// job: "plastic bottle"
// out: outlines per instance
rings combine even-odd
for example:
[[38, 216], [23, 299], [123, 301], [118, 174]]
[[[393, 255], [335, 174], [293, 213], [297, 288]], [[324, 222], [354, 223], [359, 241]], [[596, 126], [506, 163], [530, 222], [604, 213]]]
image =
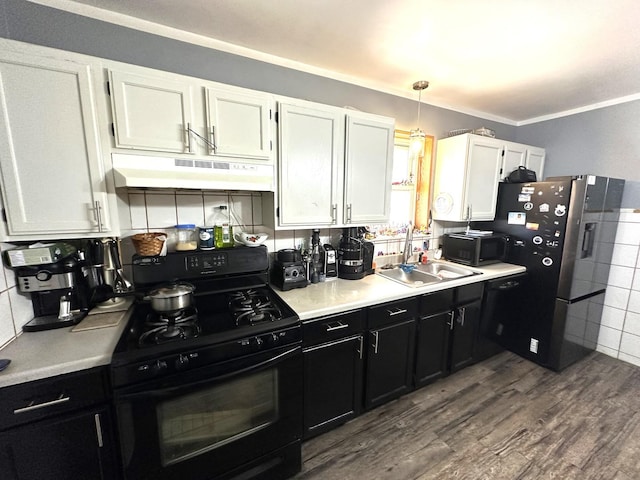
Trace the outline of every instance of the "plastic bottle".
[[223, 205], [216, 208], [213, 220], [214, 224], [214, 242], [215, 248], [226, 248], [234, 246], [232, 227], [230, 221], [227, 206]]

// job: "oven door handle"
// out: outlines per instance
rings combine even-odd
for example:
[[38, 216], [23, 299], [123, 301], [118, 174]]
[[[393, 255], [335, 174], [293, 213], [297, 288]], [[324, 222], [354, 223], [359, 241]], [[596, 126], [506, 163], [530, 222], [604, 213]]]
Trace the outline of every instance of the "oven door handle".
[[164, 389], [147, 390], [140, 392], [122, 394], [118, 396], [120, 400], [125, 400], [148, 397], [165, 397], [179, 392], [183, 393], [187, 389], [211, 383], [225, 380], [250, 372], [259, 370], [299, 353], [302, 351], [301, 347], [297, 346], [262, 362], [237, 370], [224, 374], [189, 383], [178, 386], [163, 388]]

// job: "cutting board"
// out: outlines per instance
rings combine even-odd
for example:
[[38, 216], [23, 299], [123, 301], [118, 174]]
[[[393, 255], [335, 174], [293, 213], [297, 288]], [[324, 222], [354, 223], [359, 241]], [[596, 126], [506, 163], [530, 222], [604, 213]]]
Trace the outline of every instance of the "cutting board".
[[86, 316], [82, 321], [71, 329], [72, 332], [76, 332], [95, 329], [117, 326], [120, 322], [127, 312], [126, 311], [119, 311], [94, 314]]

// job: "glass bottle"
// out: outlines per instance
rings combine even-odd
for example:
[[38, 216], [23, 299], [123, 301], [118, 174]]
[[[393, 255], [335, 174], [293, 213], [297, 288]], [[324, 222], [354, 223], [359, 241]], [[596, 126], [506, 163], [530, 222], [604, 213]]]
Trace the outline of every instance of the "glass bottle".
[[216, 211], [214, 217], [214, 242], [215, 248], [226, 248], [234, 246], [232, 227], [230, 221], [227, 206], [223, 205], [216, 208]]

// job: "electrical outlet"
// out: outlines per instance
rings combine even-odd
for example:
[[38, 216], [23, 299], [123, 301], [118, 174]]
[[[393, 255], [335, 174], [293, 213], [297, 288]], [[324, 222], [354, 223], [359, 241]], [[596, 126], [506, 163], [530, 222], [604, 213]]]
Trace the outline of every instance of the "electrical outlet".
[[537, 339], [531, 338], [530, 343], [530, 351], [533, 353], [538, 353], [538, 348], [539, 342]]

